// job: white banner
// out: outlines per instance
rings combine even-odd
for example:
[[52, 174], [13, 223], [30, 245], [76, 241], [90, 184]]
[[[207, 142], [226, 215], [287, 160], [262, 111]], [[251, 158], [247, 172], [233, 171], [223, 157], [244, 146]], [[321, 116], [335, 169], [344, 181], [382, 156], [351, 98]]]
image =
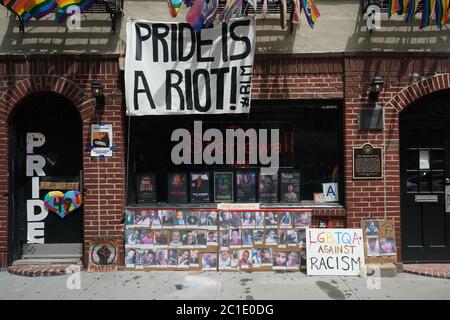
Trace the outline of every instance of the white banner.
[[215, 24], [213, 28], [202, 30], [196, 33], [188, 23], [173, 23], [151, 22], [139, 20], [129, 20], [127, 24], [127, 43], [125, 63], [125, 88], [127, 115], [209, 114], [232, 113], [248, 113], [250, 109], [251, 87], [251, 80], [255, 47], [255, 17], [230, 20], [230, 23]]
[[338, 229], [308, 228], [306, 232], [307, 275], [359, 275], [362, 266], [364, 266], [364, 247], [363, 234], [361, 229]]

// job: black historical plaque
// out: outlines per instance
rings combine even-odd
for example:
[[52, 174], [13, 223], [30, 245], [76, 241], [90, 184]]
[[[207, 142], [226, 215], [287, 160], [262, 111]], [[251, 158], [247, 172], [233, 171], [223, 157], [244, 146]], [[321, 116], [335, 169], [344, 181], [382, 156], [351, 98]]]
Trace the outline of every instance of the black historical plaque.
[[382, 178], [383, 176], [382, 152], [382, 148], [378, 148], [374, 147], [370, 144], [366, 144], [359, 148], [353, 148], [353, 179], [373, 179]]

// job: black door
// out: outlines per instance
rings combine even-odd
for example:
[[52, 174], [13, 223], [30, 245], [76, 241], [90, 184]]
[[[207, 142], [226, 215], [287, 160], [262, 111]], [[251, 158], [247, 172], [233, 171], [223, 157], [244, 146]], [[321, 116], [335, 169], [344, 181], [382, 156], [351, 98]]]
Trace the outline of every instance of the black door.
[[406, 109], [400, 116], [401, 158], [401, 201], [402, 253], [404, 262], [450, 262], [450, 213], [446, 207], [446, 202], [450, 195], [446, 195], [446, 186], [449, 193], [450, 191], [450, 94], [446, 92], [422, 99]]
[[[10, 127], [10, 164], [11, 176], [10, 185], [11, 189], [10, 204], [10, 237], [11, 249], [10, 262], [19, 259], [24, 255], [43, 252], [57, 256], [64, 256], [66, 249], [68, 256], [73, 256], [74, 247], [67, 244], [74, 244], [76, 248], [81, 248], [83, 237], [83, 211], [82, 206], [63, 217], [50, 210], [44, 220], [38, 221], [43, 227], [38, 242], [30, 241], [30, 221], [27, 214], [29, 210], [27, 206], [30, 200], [44, 200], [45, 195], [50, 191], [60, 191], [65, 194], [68, 190], [48, 189], [41, 183], [50, 182], [71, 182], [77, 184], [80, 190], [80, 178], [82, 167], [82, 132], [81, 119], [75, 107], [63, 97], [51, 94], [42, 94], [33, 96], [27, 99], [16, 108]], [[32, 193], [32, 178], [27, 171], [27, 159], [30, 155], [27, 145], [27, 137], [31, 133], [41, 133], [45, 138], [45, 144], [34, 148], [32, 155], [37, 155], [43, 158], [46, 164], [42, 167], [45, 177], [34, 172], [32, 176], [40, 178], [38, 195]], [[40, 210], [38, 206], [32, 210], [38, 214]], [[58, 248], [57, 244], [65, 244]]]

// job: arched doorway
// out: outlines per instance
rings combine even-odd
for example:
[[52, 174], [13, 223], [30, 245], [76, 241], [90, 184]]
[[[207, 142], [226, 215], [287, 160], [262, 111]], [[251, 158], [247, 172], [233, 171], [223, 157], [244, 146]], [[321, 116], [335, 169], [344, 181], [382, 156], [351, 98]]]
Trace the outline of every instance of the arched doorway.
[[[9, 263], [22, 259], [61, 259], [65, 258], [78, 259], [82, 257], [83, 227], [83, 210], [81, 205], [78, 209], [79, 202], [72, 207], [73, 211], [66, 215], [61, 212], [61, 207], [56, 209], [59, 213], [48, 210], [44, 205], [44, 198], [51, 191], [59, 191], [66, 195], [69, 190], [82, 190], [82, 122], [78, 111], [71, 101], [61, 95], [53, 93], [40, 93], [30, 95], [21, 101], [16, 107], [10, 118], [9, 127], [10, 196], [9, 225]], [[68, 196], [63, 198], [55, 197], [51, 203], [57, 208], [72, 203]]]
[[450, 262], [450, 256], [450, 117], [450, 90], [443, 90], [425, 96], [414, 102], [400, 113], [401, 209], [402, 262]]

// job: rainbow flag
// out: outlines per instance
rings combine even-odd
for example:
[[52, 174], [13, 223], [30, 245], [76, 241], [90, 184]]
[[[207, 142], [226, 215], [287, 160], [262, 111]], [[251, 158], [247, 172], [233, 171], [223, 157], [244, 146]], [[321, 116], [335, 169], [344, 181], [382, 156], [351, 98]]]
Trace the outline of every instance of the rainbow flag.
[[409, 0], [406, 9], [405, 22], [408, 23], [410, 23], [413, 19], [417, 10], [418, 4], [419, 4], [419, 0]]
[[56, 7], [56, 3], [55, 0], [29, 0], [29, 2], [25, 9], [33, 18], [38, 19], [39, 19], [49, 14]]
[[180, 10], [182, 1], [180, 0], [167, 0], [167, 3], [169, 8], [169, 12], [172, 17], [175, 18], [178, 14]]
[[302, 0], [301, 5], [302, 3], [302, 8], [305, 13], [306, 18], [311, 28], [313, 28], [316, 21], [320, 14], [313, 0]]
[[430, 25], [431, 21], [431, 15], [435, 7], [436, 1], [437, 0], [422, 0], [422, 17], [420, 25], [420, 29], [422, 29]]
[[446, 24], [448, 23], [448, 19], [450, 14], [450, 0], [441, 0], [443, 1], [444, 13], [442, 21], [442, 24]]
[[435, 6], [435, 14], [436, 24], [440, 30], [441, 28], [442, 30], [442, 25], [444, 14], [444, 9], [443, 5], [444, 5], [441, 0], [437, 0]]
[[55, 20], [60, 24], [67, 17], [73, 14], [72, 12], [68, 12], [68, 10], [71, 6], [75, 6], [79, 7], [81, 13], [89, 9], [96, 1], [97, 0], [56, 0], [57, 7], [55, 16]]
[[27, 21], [31, 18], [31, 15], [24, 9], [26, 8], [29, 1], [30, 0], [16, 0], [10, 7], [10, 9], [16, 13], [22, 20]]

